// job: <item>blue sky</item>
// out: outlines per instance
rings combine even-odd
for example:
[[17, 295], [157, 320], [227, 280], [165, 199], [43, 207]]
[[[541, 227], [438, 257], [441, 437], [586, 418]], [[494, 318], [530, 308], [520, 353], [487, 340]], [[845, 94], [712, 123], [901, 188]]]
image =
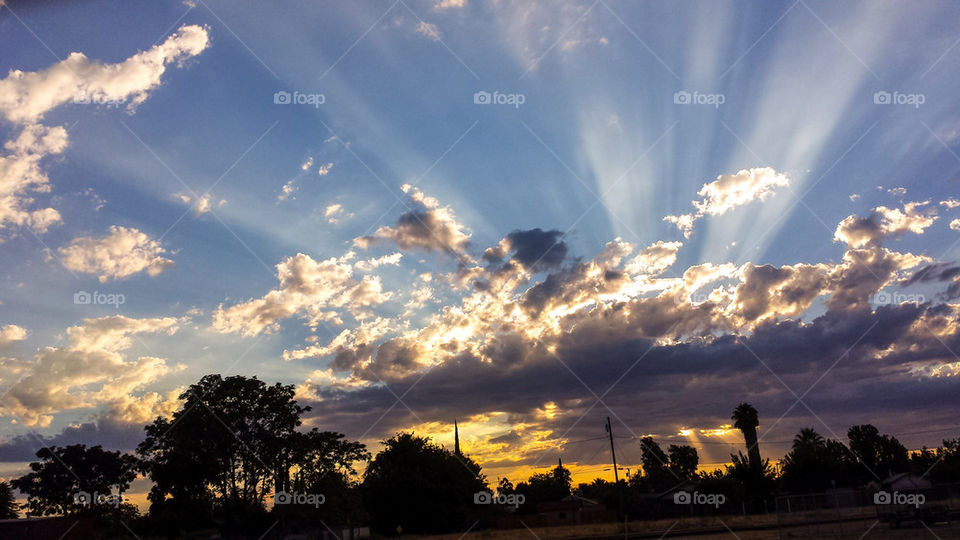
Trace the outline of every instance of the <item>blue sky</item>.
[[[846, 412], [841, 385], [823, 389], [825, 411], [793, 408], [769, 438], [783, 441], [809, 422], [829, 435], [815, 415], [841, 435], [859, 417], [895, 434], [926, 413], [934, 427], [951, 426], [950, 377], [905, 375], [903, 370], [953, 365], [955, 299], [938, 297], [954, 274], [903, 285], [916, 271], [956, 262], [960, 211], [951, 204], [960, 180], [960, 113], [955, 96], [960, 55], [954, 25], [960, 6], [950, 2], [578, 2], [550, 3], [451, 1], [236, 3], [200, 0], [132, 5], [103, 2], [10, 2], [0, 10], [0, 74], [0, 137], [11, 142], [27, 130], [64, 128], [65, 146], [38, 159], [48, 191], [20, 187], [10, 168], [2, 182], [14, 210], [53, 208], [60, 218], [42, 226], [25, 218], [1, 222], [0, 321], [4, 388], [18, 398], [0, 432], [12, 447], [30, 433], [69, 440], [71, 427], [91, 422], [128, 445], [144, 419], [174, 404], [160, 397], [211, 372], [240, 373], [302, 386], [301, 396], [321, 404], [316, 424], [373, 440], [410, 425], [442, 437], [453, 416], [473, 418], [476, 448], [495, 448], [489, 439], [512, 432], [526, 438], [502, 467], [531, 466], [540, 449], [583, 434], [571, 425], [583, 412], [584, 388], [560, 383], [530, 389], [522, 403], [446, 403], [425, 395], [390, 409], [390, 383], [406, 389], [423, 373], [455, 372], [465, 353], [490, 366], [509, 345], [482, 343], [493, 305], [514, 309], [539, 282], [587, 287], [557, 300], [555, 321], [525, 316], [519, 340], [532, 351], [554, 338], [560, 376], [594, 368], [563, 356], [564, 338], [604, 320], [597, 286], [575, 280], [578, 265], [598, 262], [607, 243], [619, 238], [639, 250], [663, 241], [676, 261], [658, 272], [624, 274], [650, 290], [609, 293], [626, 302], [673, 292], [690, 268], [710, 262], [720, 277], [698, 293], [716, 308], [710, 323], [672, 332], [619, 328], [624, 355], [595, 384], [609, 387], [648, 340], [662, 350], [707, 339], [757, 339], [760, 324], [845, 326], [838, 313], [887, 324], [875, 297], [879, 290], [928, 306], [916, 319], [937, 331], [928, 356], [897, 359], [885, 344], [861, 354], [890, 364], [854, 363], [848, 376], [871, 386], [875, 400], [853, 398]], [[821, 265], [827, 281], [843, 282], [845, 255], [858, 248], [864, 258], [901, 254], [874, 289], [858, 291], [873, 307], [831, 304], [848, 284], [816, 285], [811, 301], [744, 319], [747, 288], [733, 299], [720, 293], [745, 281], [746, 265]], [[772, 421], [791, 405], [790, 394], [773, 379], [771, 388], [745, 384], [717, 409], [703, 394], [675, 406], [659, 405], [649, 424], [624, 412], [624, 430], [674, 437], [678, 428], [716, 428], [739, 400], [752, 400]], [[336, 259], [351, 277], [285, 289], [280, 264], [302, 254], [306, 281], [320, 261]], [[506, 240], [500, 257], [482, 255], [512, 232], [538, 229], [552, 234], [525, 237], [538, 257], [561, 244], [564, 256], [550, 265], [524, 261], [520, 237]], [[354, 339], [335, 352], [284, 359], [284, 352], [326, 345], [341, 332], [379, 326], [384, 332]], [[848, 347], [859, 347], [855, 334], [811, 362], [796, 386], [806, 388]], [[89, 373], [43, 362], [44, 351], [93, 355]], [[64, 74], [17, 83], [15, 72], [45, 74], [76, 51], [87, 59]], [[690, 370], [685, 384], [741, 369], [720, 359]], [[121, 306], [74, 304], [77, 291], [124, 295]], [[48, 92], [86, 89], [109, 104], [43, 97]], [[277, 91], [322, 96], [320, 105], [274, 103]], [[477, 91], [522, 97], [522, 105], [474, 103]], [[912, 390], [884, 406], [875, 389], [906, 382]], [[688, 236], [663, 217], [697, 214], [691, 200], [703, 203]], [[143, 51], [166, 55], [161, 63], [112, 68]], [[404, 237], [431, 219], [445, 232], [427, 239]], [[280, 317], [255, 304], [278, 290]], [[484, 298], [477, 283], [501, 283], [510, 289]], [[718, 105], [677, 102], [678, 91]], [[114, 383], [131, 369], [144, 374], [128, 385]], [[417, 340], [438, 344], [436, 350], [409, 352]], [[915, 445], [939, 442], [935, 435], [903, 438]], [[123, 328], [103, 338], [84, 328]], [[773, 298], [774, 291], [757, 284], [752, 293]], [[697, 192], [716, 181], [714, 200]], [[789, 284], [804, 291], [820, 276]], [[942, 396], [929, 405], [916, 400], [924, 393]], [[460, 365], [462, 377], [487, 376]], [[618, 411], [638, 407], [623, 396]], [[49, 420], [24, 421], [30, 410]], [[427, 299], [409, 306], [417, 289]], [[903, 311], [917, 303], [885, 305]]]

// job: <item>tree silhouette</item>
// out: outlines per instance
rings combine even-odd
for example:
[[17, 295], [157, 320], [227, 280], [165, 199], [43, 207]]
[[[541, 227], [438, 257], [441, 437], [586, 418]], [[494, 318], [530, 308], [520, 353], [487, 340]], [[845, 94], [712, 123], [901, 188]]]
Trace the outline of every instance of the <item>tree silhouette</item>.
[[526, 508], [531, 511], [535, 505], [547, 502], [554, 502], [563, 499], [571, 494], [572, 479], [570, 471], [566, 468], [559, 464], [547, 473], [533, 473], [526, 482], [520, 482], [516, 487], [516, 492], [525, 495]]
[[[83, 511], [104, 511], [112, 507], [118, 507], [123, 493], [136, 476], [137, 460], [132, 456], [104, 450], [99, 445], [88, 448], [83, 444], [44, 448], [35, 453], [40, 461], [30, 463], [31, 472], [11, 481], [11, 485], [28, 497], [27, 507], [32, 515], [74, 514]], [[105, 506], [103, 497], [116, 496], [108, 500], [109, 504]]]
[[668, 449], [669, 461], [669, 468], [679, 479], [686, 480], [693, 479], [697, 474], [697, 470], [699, 463], [699, 457], [696, 449], [691, 446], [685, 445], [670, 445]]
[[376, 455], [365, 472], [361, 488], [364, 502], [371, 516], [372, 528], [384, 534], [393, 534], [400, 526], [405, 533], [437, 533], [463, 531], [470, 527], [481, 508], [474, 503], [475, 493], [487, 490], [485, 479], [480, 473], [481, 467], [464, 455], [457, 455], [433, 443], [427, 438], [408, 433], [401, 433], [381, 443], [386, 447]]
[[7, 481], [0, 481], [0, 519], [15, 519], [19, 517], [19, 511], [20, 505], [17, 503], [14, 495], [12, 486]]
[[155, 483], [148, 497], [151, 502], [151, 512], [185, 519], [189, 516], [201, 521], [210, 510], [223, 509], [226, 515], [242, 515], [251, 510], [262, 511], [265, 498], [286, 475], [285, 469], [289, 466], [290, 441], [301, 422], [300, 415], [310, 409], [296, 404], [293, 386], [277, 384], [270, 386], [254, 377], [207, 375], [182, 393], [183, 407], [170, 418], [159, 417], [145, 428], [147, 436], [137, 449], [144, 461], [144, 469]]
[[744, 402], [738, 405], [734, 410], [731, 418], [734, 422], [734, 426], [742, 432], [747, 449], [750, 466], [759, 467], [761, 463], [761, 458], [757, 434], [757, 427], [759, 426], [758, 413], [756, 409], [748, 403]]
[[909, 459], [907, 450], [896, 438], [888, 435], [881, 435], [876, 427], [870, 424], [851, 426], [848, 432], [849, 446], [850, 450], [862, 462], [865, 469], [860, 472], [861, 481], [877, 480], [876, 475], [882, 480], [895, 473], [908, 471]]
[[850, 457], [850, 453], [841, 442], [825, 439], [812, 428], [803, 428], [794, 439], [791, 450], [781, 461], [782, 472], [780, 481], [786, 490], [793, 493], [804, 493], [821, 492], [834, 486], [852, 485], [851, 470], [853, 463]]

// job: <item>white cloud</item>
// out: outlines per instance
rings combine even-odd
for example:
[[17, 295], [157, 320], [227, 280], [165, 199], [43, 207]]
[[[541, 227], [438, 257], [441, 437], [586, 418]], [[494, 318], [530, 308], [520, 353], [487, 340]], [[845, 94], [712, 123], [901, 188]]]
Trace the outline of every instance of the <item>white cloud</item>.
[[329, 205], [325, 208], [324, 215], [328, 222], [328, 223], [335, 224], [344, 219], [348, 219], [355, 214], [346, 212], [342, 205], [337, 203]]
[[162, 43], [116, 64], [104, 64], [88, 59], [83, 53], [73, 52], [65, 59], [42, 71], [30, 72], [11, 70], [5, 79], [0, 80], [0, 113], [14, 123], [32, 123], [38, 121], [51, 109], [81, 97], [97, 102], [114, 101], [127, 101], [131, 110], [147, 99], [149, 92], [159, 86], [168, 63], [181, 62], [202, 52], [209, 44], [208, 29], [197, 25], [189, 25], [181, 27]]
[[333, 163], [327, 163], [326, 165], [322, 165], [318, 167], [318, 175], [321, 176], [325, 176], [329, 173], [333, 166]]
[[896, 197], [900, 197], [905, 196], [907, 192], [906, 188], [900, 187], [895, 187], [886, 190], [887, 193], [891, 195]]
[[109, 234], [103, 238], [83, 237], [76, 238], [67, 246], [58, 250], [62, 262], [69, 269], [76, 272], [96, 274], [101, 282], [124, 278], [145, 271], [151, 276], [155, 276], [173, 264], [172, 260], [162, 257], [166, 252], [159, 243], [137, 229], [111, 225]]
[[301, 165], [301, 169], [302, 171], [306, 171], [313, 165], [313, 161], [314, 162], [312, 157], [310, 157]]
[[297, 189], [296, 182], [295, 178], [288, 181], [282, 188], [280, 193], [277, 198], [278, 201], [283, 201], [289, 199], [292, 195]]
[[949, 225], [952, 230], [960, 231], [960, 219], [955, 219], [951, 221]]
[[945, 207], [948, 209], [953, 209], [960, 206], [960, 201], [955, 198], [949, 198], [943, 201], [940, 201], [940, 205]]
[[833, 238], [855, 248], [871, 245], [878, 245], [886, 238], [900, 235], [908, 231], [917, 234], [921, 234], [938, 218], [935, 214], [935, 207], [921, 208], [929, 205], [929, 201], [905, 203], [903, 211], [882, 206], [874, 208], [870, 216], [864, 217], [853, 215], [847, 217], [838, 224]]
[[789, 180], [787, 176], [768, 167], [741, 170], [734, 174], [719, 175], [715, 181], [703, 185], [697, 194], [702, 197], [700, 201], [691, 201], [697, 211], [695, 213], [679, 215], [667, 215], [664, 220], [675, 224], [687, 238], [691, 237], [694, 222], [706, 215], [719, 216], [732, 209], [756, 200], [763, 201], [773, 195], [776, 188], [789, 185]]
[[354, 276], [354, 270], [367, 271], [383, 264], [398, 264], [399, 254], [355, 263], [351, 262], [355, 255], [352, 251], [341, 257], [318, 261], [303, 253], [285, 259], [276, 265], [279, 287], [260, 298], [252, 299], [229, 307], [219, 306], [213, 316], [212, 328], [223, 333], [239, 333], [250, 336], [277, 330], [279, 321], [301, 313], [313, 329], [324, 322], [341, 323], [341, 311], [345, 310], [355, 316], [361, 316], [370, 308], [388, 300], [393, 294], [383, 292], [380, 277], [368, 274], [360, 278]]
[[19, 326], [10, 324], [0, 327], [0, 347], [6, 346], [14, 342], [21, 341], [25, 339], [27, 335], [27, 331], [23, 328]]
[[[134, 319], [120, 316], [84, 320], [82, 325], [67, 328], [68, 345], [64, 347], [45, 347], [38, 350], [31, 361], [17, 362], [16, 370], [25, 375], [10, 386], [5, 399], [5, 405], [27, 425], [46, 427], [53, 421], [53, 414], [63, 410], [82, 408], [112, 403], [126, 403], [127, 408], [134, 407], [140, 399], [132, 394], [170, 371], [164, 359], [146, 356], [128, 361], [121, 352], [131, 347], [131, 337], [137, 334], [162, 332], [170, 335], [177, 331], [179, 321], [172, 318]], [[148, 394], [146, 400], [157, 401]]]
[[67, 131], [62, 127], [49, 128], [35, 123], [24, 127], [15, 139], [9, 140], [3, 145], [7, 153], [0, 157], [0, 230], [12, 226], [28, 226], [37, 233], [43, 233], [53, 224], [59, 222], [61, 218], [59, 212], [52, 208], [33, 209], [33, 194], [50, 192], [49, 178], [40, 166], [40, 162], [44, 157], [61, 153], [67, 148]]
[[438, 27], [434, 24], [421, 21], [416, 29], [417, 33], [418, 33], [434, 41], [440, 41], [440, 35]]
[[210, 194], [204, 194], [195, 199], [194, 197], [180, 193], [174, 195], [184, 204], [193, 208], [195, 217], [198, 217], [205, 213], [209, 212], [214, 205], [221, 207], [226, 204], [226, 200], [222, 199], [215, 204]]

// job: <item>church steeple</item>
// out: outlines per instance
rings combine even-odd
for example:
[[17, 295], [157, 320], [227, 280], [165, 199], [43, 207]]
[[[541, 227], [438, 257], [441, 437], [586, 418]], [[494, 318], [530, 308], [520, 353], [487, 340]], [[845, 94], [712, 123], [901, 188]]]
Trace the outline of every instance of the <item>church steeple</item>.
[[456, 455], [461, 455], [460, 444], [459, 439], [458, 426], [456, 420], [455, 421], [455, 446], [454, 451]]
[[558, 468], [563, 468], [562, 459], [562, 457], [558, 457]]

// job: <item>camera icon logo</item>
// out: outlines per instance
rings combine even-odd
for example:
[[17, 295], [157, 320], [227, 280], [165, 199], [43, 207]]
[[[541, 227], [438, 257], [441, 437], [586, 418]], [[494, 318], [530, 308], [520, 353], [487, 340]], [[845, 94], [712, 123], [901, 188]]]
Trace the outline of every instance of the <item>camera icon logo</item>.
[[681, 90], [673, 94], [673, 98], [674, 104], [682, 105], [691, 104], [691, 95], [689, 92]]
[[892, 500], [892, 497], [890, 493], [885, 491], [880, 491], [874, 494], [874, 504], [879, 505], [883, 505], [890, 504]]
[[474, 104], [483, 105], [489, 104], [492, 102], [490, 93], [485, 91], [477, 91], [473, 96]]
[[891, 93], [884, 91], [879, 91], [874, 93], [873, 99], [875, 104], [884, 105], [891, 104]]
[[291, 97], [291, 93], [286, 91], [279, 91], [274, 94], [273, 98], [274, 100], [274, 104], [285, 105], [292, 103]]
[[75, 505], [84, 506], [89, 506], [93, 503], [93, 498], [90, 493], [83, 491], [79, 491], [74, 494], [73, 500]]
[[486, 505], [492, 503], [492, 494], [487, 491], [479, 491], [474, 494], [474, 504], [481, 505]]
[[274, 505], [286, 505], [291, 503], [292, 501], [291, 495], [285, 491], [281, 491], [274, 494]]
[[692, 500], [692, 497], [690, 493], [683, 490], [674, 493], [674, 504], [685, 505], [691, 504]]
[[74, 304], [79, 305], [87, 305], [91, 304], [92, 300], [91, 294], [85, 291], [79, 291], [73, 294], [73, 298]]

